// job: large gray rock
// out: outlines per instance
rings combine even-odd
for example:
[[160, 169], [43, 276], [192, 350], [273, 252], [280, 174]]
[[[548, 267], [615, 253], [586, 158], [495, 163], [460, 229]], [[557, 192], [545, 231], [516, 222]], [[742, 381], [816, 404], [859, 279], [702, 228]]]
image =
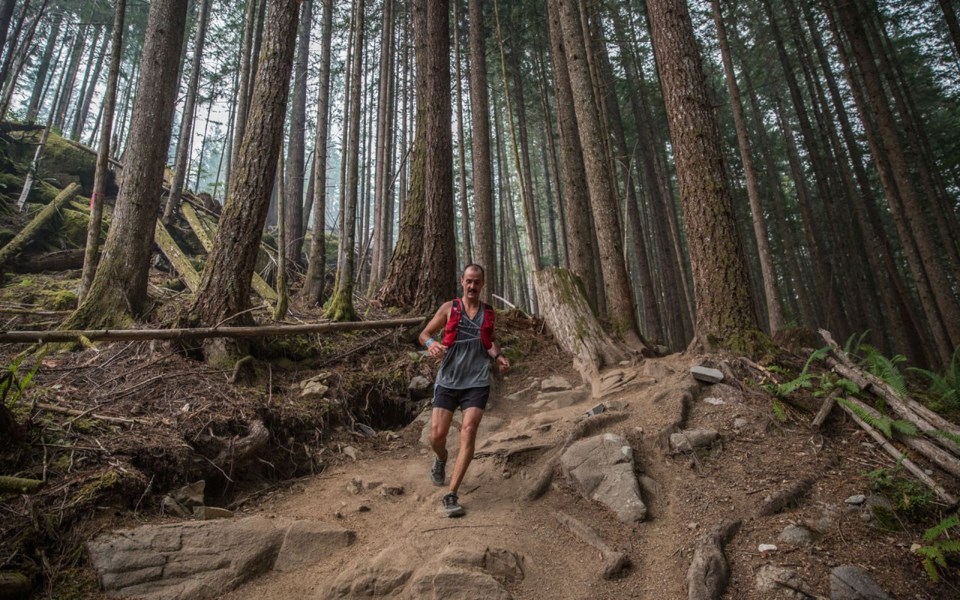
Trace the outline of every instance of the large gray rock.
[[597, 501], [609, 507], [622, 522], [632, 523], [644, 520], [648, 510], [641, 498], [639, 486], [634, 470], [633, 450], [626, 439], [616, 435], [607, 433], [581, 440], [570, 446], [561, 457], [561, 466], [565, 475], [577, 488], [584, 497]]
[[552, 392], [569, 390], [573, 387], [566, 378], [558, 375], [554, 375], [546, 378], [542, 381], [540, 390], [543, 392]]
[[778, 594], [782, 597], [798, 600], [809, 600], [815, 597], [806, 584], [794, 570], [774, 565], [764, 565], [757, 573], [755, 581], [755, 587], [757, 591]]
[[720, 370], [708, 367], [700, 366], [695, 366], [691, 368], [691, 375], [698, 381], [711, 384], [721, 382], [724, 378], [723, 374]]
[[832, 569], [830, 578], [831, 592], [831, 600], [893, 600], [872, 578], [868, 573], [859, 567], [844, 565]]
[[432, 396], [433, 388], [432, 382], [425, 377], [419, 375], [414, 377], [413, 377], [408, 386], [408, 393], [413, 400], [418, 400], [430, 397]]
[[336, 579], [319, 597], [329, 600], [391, 597], [414, 600], [429, 599], [472, 600], [478, 598], [501, 600], [509, 600], [513, 598], [502, 585], [507, 582], [515, 582], [524, 579], [523, 558], [506, 549], [485, 547], [457, 547], [449, 548], [433, 560], [424, 564], [418, 562], [417, 553], [408, 548], [395, 547], [386, 549], [370, 561], [362, 561], [342, 571]]
[[[100, 536], [87, 544], [92, 564], [97, 572], [102, 587], [108, 595], [156, 600], [200, 599], [217, 597], [277, 565], [285, 570], [322, 559], [325, 554], [348, 545], [354, 541], [354, 534], [343, 529], [303, 521], [252, 517], [244, 519], [150, 525]], [[297, 557], [302, 552], [310, 553]]]

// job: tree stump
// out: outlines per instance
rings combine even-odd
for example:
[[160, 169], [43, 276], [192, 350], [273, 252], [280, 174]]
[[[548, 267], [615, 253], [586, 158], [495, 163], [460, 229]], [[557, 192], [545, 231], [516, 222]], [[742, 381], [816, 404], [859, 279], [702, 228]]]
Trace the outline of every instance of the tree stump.
[[582, 284], [578, 277], [567, 269], [549, 268], [535, 272], [535, 283], [543, 317], [547, 326], [561, 347], [574, 356], [574, 366], [580, 373], [584, 381], [591, 385], [594, 396], [600, 395], [600, 370], [637, 356], [627, 345], [608, 334], [596, 317], [588, 301]]

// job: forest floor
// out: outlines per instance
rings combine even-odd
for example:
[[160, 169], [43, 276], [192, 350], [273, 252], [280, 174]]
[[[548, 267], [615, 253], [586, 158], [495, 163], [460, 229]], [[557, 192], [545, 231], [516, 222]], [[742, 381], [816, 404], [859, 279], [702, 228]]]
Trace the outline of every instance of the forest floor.
[[[500, 382], [478, 438], [477, 455], [460, 490], [466, 517], [447, 520], [439, 507], [446, 488], [433, 487], [428, 478], [431, 455], [424, 442], [424, 414], [429, 402], [408, 399], [407, 384], [414, 375], [432, 377], [435, 366], [418, 351], [411, 332], [393, 331], [277, 339], [261, 346], [253, 381], [231, 384], [232, 373], [212, 370], [163, 344], [142, 342], [102, 345], [74, 352], [31, 355], [17, 368], [20, 378], [40, 364], [24, 394], [5, 400], [26, 430], [23, 441], [0, 440], [0, 474], [47, 480], [36, 495], [0, 497], [0, 570], [20, 570], [43, 582], [38, 595], [66, 598], [96, 596], [96, 579], [81, 545], [101, 533], [148, 523], [178, 522], [159, 508], [169, 491], [201, 478], [207, 480], [206, 504], [228, 507], [239, 517], [259, 514], [322, 521], [356, 532], [356, 543], [293, 572], [268, 572], [224, 596], [233, 599], [322, 598], [335, 578], [385, 552], [414, 567], [453, 547], [500, 547], [522, 558], [523, 578], [505, 585], [515, 599], [686, 598], [686, 574], [699, 540], [722, 520], [743, 519], [742, 526], [724, 550], [732, 568], [727, 598], [782, 597], [757, 588], [757, 576], [768, 564], [789, 568], [800, 576], [810, 597], [830, 597], [830, 569], [841, 564], [859, 566], [896, 599], [958, 598], [960, 591], [955, 565], [933, 584], [911, 547], [947, 513], [839, 409], [819, 432], [809, 427], [818, 401], [804, 389], [788, 404], [778, 404], [761, 384], [765, 375], [733, 357], [675, 355], [645, 360], [631, 367], [645, 374], [611, 394], [565, 407], [546, 407], [536, 401], [539, 382], [558, 374], [577, 386], [580, 378], [539, 322], [508, 312], [498, 322], [498, 334], [515, 366]], [[658, 491], [644, 497], [650, 512], [645, 522], [627, 525], [597, 503], [584, 498], [559, 474], [541, 500], [527, 501], [524, 494], [581, 415], [600, 401], [624, 418], [603, 430], [624, 436], [634, 448], [638, 472], [655, 480]], [[724, 360], [737, 380], [722, 388], [698, 387], [683, 427], [716, 429], [722, 440], [706, 451], [672, 454], [657, 443], [658, 434], [676, 418], [676, 408], [663, 399], [688, 383], [690, 366]], [[47, 327], [63, 316], [47, 305], [74, 282], [64, 276], [8, 279], [0, 292], [0, 309], [28, 311], [8, 313], [5, 329]], [[577, 518], [630, 558], [631, 567], [620, 579], [603, 580], [600, 553], [571, 534], [557, 519], [558, 511]], [[270, 432], [269, 446], [234, 470], [213, 463], [224, 445], [243, 437], [253, 419], [261, 419]], [[764, 517], [754, 516], [767, 498], [804, 477], [813, 479], [813, 487], [782, 512]], [[324, 372], [330, 389], [322, 399], [304, 397], [300, 383]], [[791, 376], [801, 369], [807, 356], [798, 349], [770, 360]], [[789, 525], [807, 526], [814, 534], [809, 542], [787, 543], [778, 538]], [[26, 346], [0, 345], [3, 361], [10, 366]], [[153, 317], [162, 321], [178, 300], [167, 296]], [[495, 451], [519, 440], [532, 449], [515, 453]], [[310, 321], [317, 316], [295, 306], [290, 320]], [[404, 488], [400, 495], [381, 495], [384, 486]], [[864, 506], [846, 503], [857, 494], [868, 498]], [[959, 482], [937, 474], [954, 493]], [[366, 318], [384, 318], [371, 306]], [[57, 407], [78, 410], [80, 414], [57, 413]], [[760, 544], [775, 544], [777, 550], [759, 551]]]

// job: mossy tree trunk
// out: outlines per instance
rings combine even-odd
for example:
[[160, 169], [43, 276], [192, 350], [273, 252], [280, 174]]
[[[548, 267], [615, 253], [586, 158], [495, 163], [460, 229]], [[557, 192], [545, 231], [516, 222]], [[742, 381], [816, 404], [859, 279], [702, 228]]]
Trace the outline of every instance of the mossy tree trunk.
[[127, 166], [124, 171], [124, 182], [117, 199], [113, 222], [104, 245], [103, 258], [85, 299], [74, 314], [62, 325], [66, 328], [105, 328], [124, 324], [141, 312], [147, 296], [147, 279], [165, 162], [170, 139], [176, 87], [177, 64], [186, 18], [187, 0], [157, 0], [151, 2], [143, 53], [140, 79], [127, 146]]
[[[186, 318], [191, 324], [212, 325], [227, 321], [232, 325], [243, 325], [251, 322], [250, 314], [243, 314], [249, 304], [250, 287], [275, 177], [281, 146], [300, 4], [294, 0], [271, 0], [260, 64], [256, 75], [248, 122], [231, 177], [228, 195], [214, 242], [214, 248], [208, 257], [197, 293]], [[209, 342], [203, 347], [209, 362], [227, 361], [239, 350], [220, 342]]]
[[343, 214], [343, 222], [339, 263], [333, 294], [327, 304], [324, 315], [336, 321], [357, 320], [353, 302], [356, 218], [358, 201], [360, 146], [360, 126], [362, 87], [362, 76], [365, 0], [355, 0], [354, 29], [354, 60], [351, 87], [350, 137], [347, 155], [347, 180], [342, 198]]
[[332, 30], [332, 0], [323, 0], [321, 47], [320, 76], [317, 107], [317, 125], [315, 151], [313, 195], [312, 199], [314, 220], [307, 273], [303, 289], [303, 293], [310, 304], [318, 304], [322, 303], [325, 284], [326, 258], [326, 245], [325, 232], [326, 224], [327, 160], [330, 84], [330, 61]]
[[575, 274], [565, 269], [549, 268], [535, 272], [534, 277], [538, 295], [541, 301], [541, 313], [548, 328], [561, 347], [574, 356], [574, 365], [585, 381], [593, 386], [596, 392], [599, 388], [599, 373], [602, 368], [615, 365], [631, 356], [632, 352], [627, 346], [611, 337], [603, 327], [594, 314], [581, 281]]
[[122, 55], [122, 39], [126, 10], [126, 0], [117, 0], [115, 10], [111, 44], [111, 55], [102, 113], [99, 148], [93, 187], [90, 204], [91, 212], [88, 227], [83, 267], [78, 297], [82, 301], [91, 285], [98, 263], [101, 227], [108, 166], [109, 166], [110, 150], [120, 67]]

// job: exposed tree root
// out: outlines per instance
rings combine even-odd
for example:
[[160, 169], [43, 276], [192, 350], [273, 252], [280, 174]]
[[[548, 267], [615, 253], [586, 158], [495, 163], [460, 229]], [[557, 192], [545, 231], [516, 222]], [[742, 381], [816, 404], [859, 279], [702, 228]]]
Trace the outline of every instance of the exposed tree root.
[[799, 480], [792, 482], [774, 494], [760, 506], [757, 511], [756, 515], [761, 517], [770, 516], [777, 514], [789, 506], [793, 505], [808, 493], [818, 478], [814, 476], [808, 476]]
[[612, 549], [606, 543], [593, 529], [576, 519], [559, 511], [555, 513], [556, 519], [565, 526], [571, 533], [584, 542], [592, 546], [600, 552], [604, 562], [603, 567], [602, 578], [608, 580], [614, 579], [623, 574], [625, 570], [629, 568], [631, 563], [629, 557], [625, 554]]
[[741, 524], [740, 520], [724, 521], [717, 526], [702, 539], [694, 554], [692, 561], [687, 573], [688, 593], [688, 600], [718, 600], [725, 590], [729, 582], [730, 568], [724, 553], [724, 548], [738, 531]]

